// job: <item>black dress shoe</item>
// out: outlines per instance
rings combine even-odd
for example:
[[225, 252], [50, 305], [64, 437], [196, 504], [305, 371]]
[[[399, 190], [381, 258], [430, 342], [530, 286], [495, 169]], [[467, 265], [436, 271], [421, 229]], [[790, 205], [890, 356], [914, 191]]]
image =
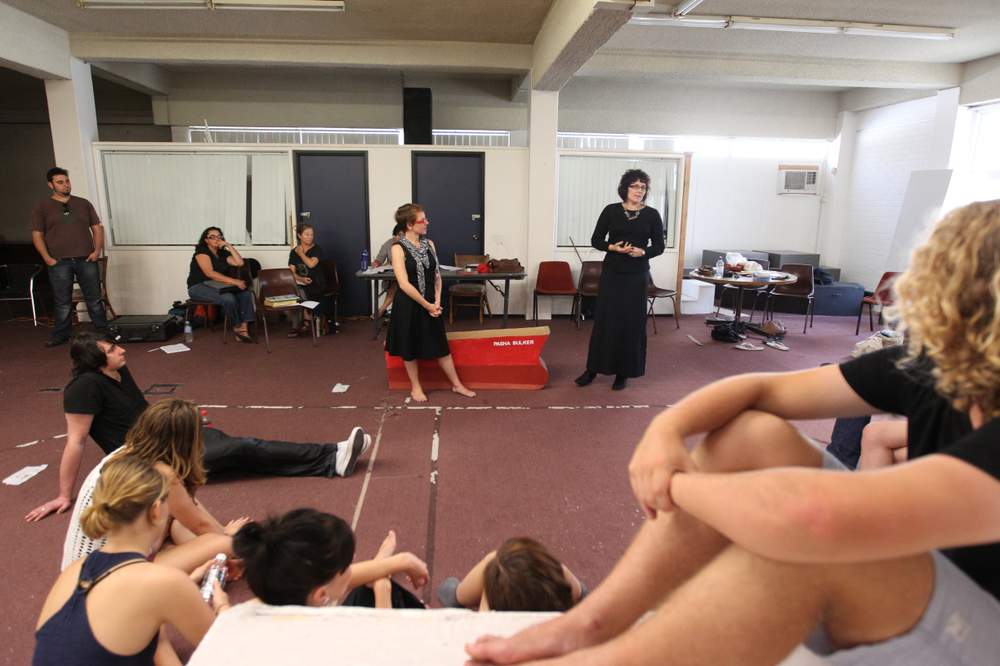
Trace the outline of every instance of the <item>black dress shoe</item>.
[[596, 373], [589, 371], [586, 371], [575, 379], [576, 384], [581, 387], [588, 385], [595, 379]]
[[44, 346], [47, 348], [50, 348], [62, 345], [68, 343], [68, 339], [50, 339], [46, 341]]
[[615, 379], [612, 386], [612, 390], [622, 390], [626, 387], [627, 383], [627, 378], [621, 375], [616, 375]]
[[248, 343], [252, 344], [255, 343], [254, 339], [248, 335], [244, 333], [234, 332], [235, 338], [237, 342], [244, 343]]

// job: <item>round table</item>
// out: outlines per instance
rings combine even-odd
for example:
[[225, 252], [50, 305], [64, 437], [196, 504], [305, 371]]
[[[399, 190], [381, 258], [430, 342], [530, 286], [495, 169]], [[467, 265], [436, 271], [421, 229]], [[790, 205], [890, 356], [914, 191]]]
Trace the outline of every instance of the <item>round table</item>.
[[715, 285], [725, 285], [736, 287], [738, 291], [734, 311], [734, 319], [729, 324], [736, 334], [743, 335], [747, 325], [741, 321], [743, 297], [744, 290], [748, 288], [758, 288], [764, 286], [777, 286], [794, 284], [797, 280], [796, 276], [785, 272], [777, 271], [768, 271], [774, 277], [766, 278], [756, 278], [751, 274], [732, 273], [729, 277], [704, 276], [695, 271], [691, 271], [687, 277]]

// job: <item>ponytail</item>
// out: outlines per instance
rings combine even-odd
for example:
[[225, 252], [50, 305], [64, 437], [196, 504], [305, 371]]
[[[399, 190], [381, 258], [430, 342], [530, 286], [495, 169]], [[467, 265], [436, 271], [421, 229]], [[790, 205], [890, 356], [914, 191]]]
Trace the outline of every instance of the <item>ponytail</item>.
[[92, 539], [99, 539], [115, 528], [131, 524], [146, 513], [156, 501], [166, 496], [167, 483], [163, 476], [146, 462], [132, 455], [121, 455], [110, 460], [103, 468], [93, 493], [91, 505], [84, 510], [80, 519], [83, 532]]

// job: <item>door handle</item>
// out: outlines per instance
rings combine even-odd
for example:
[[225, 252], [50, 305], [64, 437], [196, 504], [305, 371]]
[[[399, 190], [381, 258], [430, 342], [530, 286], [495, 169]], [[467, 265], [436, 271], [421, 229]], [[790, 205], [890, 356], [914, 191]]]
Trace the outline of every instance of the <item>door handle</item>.
[[472, 239], [475, 240], [479, 240], [480, 237], [479, 234], [473, 234]]
[[299, 217], [303, 220], [309, 220], [311, 217], [311, 212], [309, 211], [304, 211], [299, 213]]

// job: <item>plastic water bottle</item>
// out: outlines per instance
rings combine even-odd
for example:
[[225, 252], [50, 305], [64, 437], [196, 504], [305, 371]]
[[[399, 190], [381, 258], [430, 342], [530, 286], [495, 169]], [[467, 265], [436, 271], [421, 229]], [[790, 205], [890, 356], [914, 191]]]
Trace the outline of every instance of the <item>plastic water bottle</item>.
[[722, 278], [724, 274], [724, 270], [725, 266], [723, 259], [720, 257], [717, 261], [715, 265], [715, 278]]
[[369, 263], [369, 254], [367, 249], [363, 249], [361, 253], [361, 270], [364, 271], [368, 269]]
[[212, 599], [214, 589], [213, 582], [218, 581], [220, 586], [224, 586], [226, 576], [228, 568], [226, 563], [228, 558], [223, 552], [216, 555], [212, 564], [206, 573], [200, 588], [202, 597], [205, 602], [210, 604]]
[[185, 320], [184, 329], [184, 337], [185, 343], [189, 344], [193, 342], [193, 331], [191, 323], [189, 320]]

